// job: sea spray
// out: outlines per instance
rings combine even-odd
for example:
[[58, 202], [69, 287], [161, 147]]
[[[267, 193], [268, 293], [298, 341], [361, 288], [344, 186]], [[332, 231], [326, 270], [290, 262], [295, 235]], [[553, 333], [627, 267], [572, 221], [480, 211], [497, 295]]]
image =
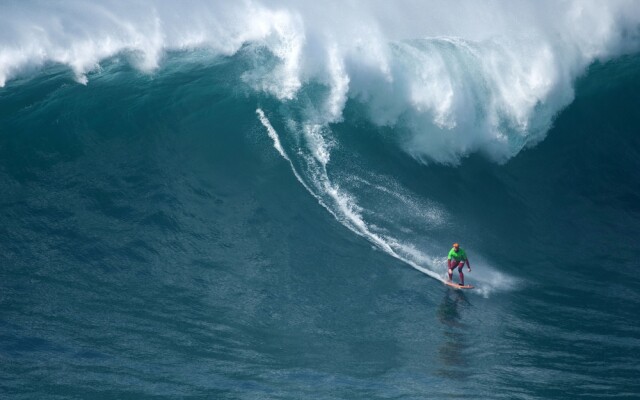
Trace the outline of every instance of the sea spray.
[[211, 2], [193, 1], [183, 5], [155, 2], [125, 4], [109, 0], [99, 4], [77, 1], [42, 3], [26, 1], [4, 6], [0, 18], [4, 29], [0, 34], [0, 86], [25, 70], [51, 63], [68, 64], [81, 84], [90, 82], [87, 74], [98, 69], [103, 60], [122, 54], [144, 72], [158, 71], [167, 52], [203, 49], [222, 56], [232, 56], [252, 45], [263, 48], [273, 56], [272, 63], [249, 63], [258, 70], [245, 72], [245, 83], [282, 101], [293, 101], [308, 84], [326, 85], [328, 94], [317, 100], [315, 123], [323, 124], [340, 121], [347, 99], [362, 102], [369, 111], [369, 119], [377, 124], [398, 127], [398, 140], [406, 151], [420, 161], [457, 164], [461, 157], [479, 151], [502, 163], [525, 147], [539, 142], [550, 128], [554, 116], [573, 99], [573, 82], [590, 63], [637, 50], [640, 43], [637, 27], [640, 20], [640, 9], [628, 1], [588, 2], [532, 2], [479, 4], [459, 2], [460, 12], [450, 13], [448, 2], [436, 1], [418, 5], [407, 0], [391, 7], [383, 2], [356, 1], [345, 5], [337, 1], [319, 5], [312, 2], [274, 1]]

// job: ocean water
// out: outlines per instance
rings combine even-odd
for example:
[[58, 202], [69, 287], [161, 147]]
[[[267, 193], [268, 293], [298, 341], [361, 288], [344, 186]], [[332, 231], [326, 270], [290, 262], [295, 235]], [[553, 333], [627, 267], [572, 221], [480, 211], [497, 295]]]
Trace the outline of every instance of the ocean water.
[[[640, 284], [637, 278], [640, 218], [640, 8], [634, 2], [431, 3], [395, 2], [308, 3], [304, 2], [144, 3], [12, 2], [0, 5], [0, 367], [0, 398], [17, 399], [70, 399], [222, 398], [235, 399], [507, 399], [640, 398]], [[453, 242], [461, 242], [473, 266], [464, 279], [476, 288], [465, 292], [446, 287], [446, 256]]]

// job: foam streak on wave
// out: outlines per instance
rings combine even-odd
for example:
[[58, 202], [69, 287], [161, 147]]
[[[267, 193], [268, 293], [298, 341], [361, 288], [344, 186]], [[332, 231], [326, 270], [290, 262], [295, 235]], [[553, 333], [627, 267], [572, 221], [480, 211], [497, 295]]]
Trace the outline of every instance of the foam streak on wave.
[[[339, 220], [338, 216], [334, 212], [323, 200], [320, 196], [315, 193], [307, 184], [297, 170], [292, 160], [291, 160], [282, 146], [278, 135], [276, 131], [273, 127], [261, 108], [257, 108], [256, 113], [261, 123], [266, 129], [269, 136], [274, 141], [274, 147], [278, 152], [289, 164], [295, 177], [311, 195], [318, 200], [319, 204], [323, 207], [338, 220]], [[360, 234], [359, 232], [355, 231], [353, 232]]]
[[[340, 222], [356, 234], [365, 238], [390, 255], [404, 262], [417, 270], [426, 274], [437, 280], [443, 281], [442, 277], [437, 273], [421, 266], [398, 253], [397, 248], [401, 247], [399, 243], [392, 238], [380, 236], [371, 230], [360, 214], [359, 209], [350, 196], [342, 191], [329, 179], [326, 167], [327, 158], [320, 158], [322, 166], [313, 177], [312, 185], [320, 190], [320, 192], [314, 191], [297, 170], [294, 164], [283, 149], [277, 133], [264, 113], [262, 109], [257, 109], [256, 112], [260, 121], [266, 129], [269, 136], [274, 141], [274, 146], [279, 153], [289, 164], [297, 179], [312, 196]], [[337, 208], [337, 213], [330, 207], [325, 200], [326, 196]], [[308, 157], [307, 162], [313, 163]]]

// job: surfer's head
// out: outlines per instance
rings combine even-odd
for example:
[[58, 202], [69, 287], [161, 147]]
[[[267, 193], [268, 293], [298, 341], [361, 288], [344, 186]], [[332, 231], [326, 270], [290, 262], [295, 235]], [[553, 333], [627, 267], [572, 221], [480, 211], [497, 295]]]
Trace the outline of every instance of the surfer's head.
[[454, 249], [457, 250], [459, 249], [459, 245], [458, 243], [454, 243], [453, 246]]

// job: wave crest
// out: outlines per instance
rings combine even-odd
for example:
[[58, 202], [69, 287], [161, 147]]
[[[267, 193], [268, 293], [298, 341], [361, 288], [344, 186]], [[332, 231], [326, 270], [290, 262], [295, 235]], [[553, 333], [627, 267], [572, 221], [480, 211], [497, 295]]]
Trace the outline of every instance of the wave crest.
[[138, 3], [69, 1], [64, 3], [24, 2], [0, 5], [0, 87], [23, 70], [51, 63], [68, 64], [79, 82], [87, 84], [87, 73], [99, 68], [100, 61], [118, 54], [127, 54], [132, 63], [147, 73], [158, 68], [166, 51], [204, 49], [228, 57], [248, 45], [266, 49], [272, 58], [272, 63], [254, 62], [243, 78], [251, 87], [285, 102], [295, 102], [306, 85], [326, 86], [326, 94], [315, 99], [313, 123], [324, 125], [340, 121], [348, 99], [364, 104], [373, 123], [397, 127], [403, 147], [419, 161], [455, 164], [471, 152], [482, 152], [501, 163], [525, 147], [541, 140], [553, 122], [553, 116], [573, 100], [573, 81], [595, 60], [638, 51], [640, 10], [633, 1], [570, 1], [559, 3], [555, 1], [519, 2], [515, 4], [435, 1], [425, 5], [403, 0], [390, 5], [384, 2], [316, 3], [284, 1], [269, 2], [249, 1], [227, 3], [198, 1], [183, 3], [151, 2]]

